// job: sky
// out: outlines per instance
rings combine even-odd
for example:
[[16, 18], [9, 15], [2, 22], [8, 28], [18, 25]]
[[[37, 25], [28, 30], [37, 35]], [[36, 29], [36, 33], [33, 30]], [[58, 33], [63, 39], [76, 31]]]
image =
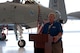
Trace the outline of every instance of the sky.
[[[80, 2], [80, 0], [64, 0], [65, 2], [66, 12], [67, 14], [73, 12], [80, 11], [80, 6], [79, 8]], [[50, 6], [49, 5], [49, 0], [34, 0], [41, 3], [39, 4], [41, 4], [46, 7]], [[11, 1], [13, 0], [0, 0], [0, 4], [2, 2]]]

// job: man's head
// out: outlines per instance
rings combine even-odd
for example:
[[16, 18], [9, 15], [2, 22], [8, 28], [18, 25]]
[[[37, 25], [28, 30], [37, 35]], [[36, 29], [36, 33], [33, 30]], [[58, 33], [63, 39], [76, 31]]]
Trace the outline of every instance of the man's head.
[[49, 13], [48, 18], [50, 23], [54, 23], [53, 22], [56, 16], [54, 13]]

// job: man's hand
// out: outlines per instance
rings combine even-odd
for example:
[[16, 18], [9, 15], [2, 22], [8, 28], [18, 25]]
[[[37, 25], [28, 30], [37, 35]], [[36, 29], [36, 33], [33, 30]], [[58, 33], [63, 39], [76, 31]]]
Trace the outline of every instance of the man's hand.
[[61, 38], [58, 36], [54, 36], [53, 38], [53, 42], [55, 43]]
[[56, 43], [62, 36], [62, 32], [59, 33], [59, 34], [53, 37], [53, 42]]

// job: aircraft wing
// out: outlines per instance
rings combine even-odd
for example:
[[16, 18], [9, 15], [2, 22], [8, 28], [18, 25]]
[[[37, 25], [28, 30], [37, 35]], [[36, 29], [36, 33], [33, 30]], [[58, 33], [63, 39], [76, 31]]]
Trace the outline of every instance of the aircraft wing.
[[80, 19], [80, 12], [71, 12], [73, 13], [69, 13], [68, 16], [71, 16], [76, 17], [72, 19]]
[[80, 20], [80, 12], [74, 12], [67, 14], [67, 18], [73, 20]]

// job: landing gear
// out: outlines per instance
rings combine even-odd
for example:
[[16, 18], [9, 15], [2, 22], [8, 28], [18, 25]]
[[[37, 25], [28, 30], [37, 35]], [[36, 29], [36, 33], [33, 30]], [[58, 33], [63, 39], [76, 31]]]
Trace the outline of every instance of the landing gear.
[[4, 33], [2, 33], [0, 39], [2, 41], [4, 41], [6, 38], [6, 34]]
[[22, 27], [21, 25], [17, 25], [17, 28], [19, 32], [19, 34], [20, 38], [19, 36], [18, 46], [22, 48], [23, 47], [27, 44], [26, 43], [22, 38], [23, 38], [22, 35], [23, 32]]
[[20, 47], [24, 47], [26, 43], [24, 40], [19, 40], [18, 43], [19, 48]]
[[8, 35], [4, 33], [4, 30], [7, 30], [9, 28], [7, 26], [1, 25], [0, 32], [0, 41], [5, 41], [6, 39], [6, 35]]

